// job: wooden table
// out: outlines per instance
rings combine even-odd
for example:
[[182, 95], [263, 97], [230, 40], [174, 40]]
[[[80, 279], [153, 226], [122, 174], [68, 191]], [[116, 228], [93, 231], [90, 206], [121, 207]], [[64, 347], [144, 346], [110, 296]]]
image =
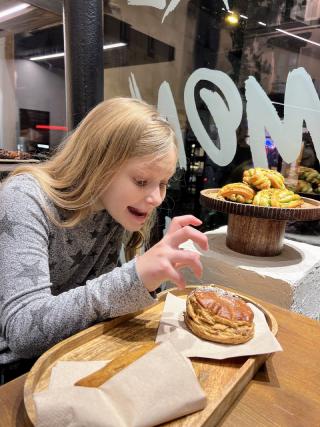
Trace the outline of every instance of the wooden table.
[[[283, 348], [283, 352], [275, 353], [259, 371], [221, 421], [218, 427], [260, 427], [269, 427], [273, 426], [286, 427], [316, 427], [320, 425], [320, 323], [308, 318], [270, 304], [257, 300], [267, 308], [277, 319], [279, 326], [279, 332], [277, 337]], [[0, 427], [30, 427], [31, 425], [26, 416], [23, 403], [23, 387], [26, 374], [0, 387]]]

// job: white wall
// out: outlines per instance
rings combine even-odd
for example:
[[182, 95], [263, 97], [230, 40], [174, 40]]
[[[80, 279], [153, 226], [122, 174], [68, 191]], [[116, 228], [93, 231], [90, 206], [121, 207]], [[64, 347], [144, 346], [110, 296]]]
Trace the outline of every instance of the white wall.
[[14, 66], [13, 61], [9, 61], [5, 59], [5, 38], [0, 38], [0, 148], [12, 150], [16, 150], [16, 107], [14, 76]]

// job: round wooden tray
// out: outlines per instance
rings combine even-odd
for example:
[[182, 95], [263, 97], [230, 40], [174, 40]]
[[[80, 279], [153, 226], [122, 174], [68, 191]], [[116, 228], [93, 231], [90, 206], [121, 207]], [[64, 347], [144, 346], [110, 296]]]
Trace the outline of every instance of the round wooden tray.
[[238, 203], [226, 200], [219, 199], [217, 196], [220, 189], [207, 189], [200, 192], [200, 202], [203, 206], [223, 212], [259, 218], [282, 220], [297, 220], [301, 221], [310, 220], [316, 220], [320, 219], [320, 201], [310, 198], [302, 197], [304, 204], [299, 208], [281, 208], [257, 206], [249, 204]]
[[[42, 355], [36, 362], [28, 374], [24, 387], [24, 406], [32, 425], [36, 425], [36, 409], [32, 393], [43, 391], [48, 387], [52, 368], [59, 361], [110, 360], [133, 350], [139, 345], [146, 342], [155, 341], [159, 323], [162, 313], [165, 299], [168, 292], [184, 298], [198, 286], [188, 286], [184, 290], [172, 289], [160, 293], [156, 304], [140, 312], [127, 315], [94, 325], [57, 344]], [[192, 363], [197, 377], [201, 379], [201, 384], [208, 398], [208, 403], [205, 409], [169, 423], [171, 427], [215, 425], [224, 413], [231, 405], [262, 364], [268, 359], [269, 353], [253, 356], [232, 358], [221, 360], [198, 358], [192, 358]], [[272, 333], [276, 336], [278, 331], [278, 324], [273, 314], [256, 301], [229, 288], [234, 293], [242, 297], [245, 301], [253, 304], [263, 312]]]
[[286, 221], [311, 221], [320, 219], [320, 201], [313, 199], [303, 197], [304, 204], [298, 208], [285, 208], [265, 207], [233, 202], [221, 199], [218, 196], [219, 189], [207, 189], [200, 192], [200, 201], [201, 205], [207, 208], [223, 212], [228, 213], [228, 223], [226, 244], [231, 249], [237, 252], [255, 256], [275, 256], [281, 253], [283, 243]]

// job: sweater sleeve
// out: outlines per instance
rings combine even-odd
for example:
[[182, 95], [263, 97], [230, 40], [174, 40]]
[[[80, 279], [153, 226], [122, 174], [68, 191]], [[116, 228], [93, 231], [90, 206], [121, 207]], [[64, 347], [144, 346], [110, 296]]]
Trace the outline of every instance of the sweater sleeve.
[[59, 341], [99, 321], [136, 311], [155, 302], [139, 278], [136, 271], [135, 260], [129, 262], [80, 286], [55, 296], [51, 294], [51, 289], [48, 253], [50, 226], [44, 205], [43, 195], [39, 187], [34, 185], [27, 191], [21, 189], [14, 181], [8, 182], [1, 191], [0, 220], [0, 333], [9, 350], [17, 358], [29, 358], [37, 356]]

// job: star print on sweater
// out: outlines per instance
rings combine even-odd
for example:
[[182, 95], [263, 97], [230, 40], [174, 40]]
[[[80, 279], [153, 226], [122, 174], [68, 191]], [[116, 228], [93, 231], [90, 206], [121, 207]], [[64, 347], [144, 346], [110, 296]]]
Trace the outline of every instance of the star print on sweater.
[[20, 263], [23, 268], [24, 269], [15, 276], [17, 278], [23, 278], [31, 280], [34, 285], [38, 285], [39, 278], [42, 277], [47, 277], [47, 274], [44, 272], [39, 268], [40, 261], [41, 260], [37, 261], [33, 264], [29, 265], [27, 265], [22, 262], [20, 262]]
[[90, 233], [93, 240], [94, 239], [99, 235], [97, 234], [99, 234], [96, 229], [95, 231], [94, 229], [94, 231]]
[[72, 257], [73, 263], [70, 268], [81, 265], [81, 264], [83, 260], [86, 256], [86, 254], [84, 254], [80, 249], [74, 256], [70, 256], [71, 259]]
[[13, 220], [10, 220], [6, 212], [5, 214], [1, 220], [0, 221], [0, 235], [4, 233], [5, 233], [10, 237], [15, 238], [14, 231], [14, 227], [18, 225], [19, 225], [19, 223]]

